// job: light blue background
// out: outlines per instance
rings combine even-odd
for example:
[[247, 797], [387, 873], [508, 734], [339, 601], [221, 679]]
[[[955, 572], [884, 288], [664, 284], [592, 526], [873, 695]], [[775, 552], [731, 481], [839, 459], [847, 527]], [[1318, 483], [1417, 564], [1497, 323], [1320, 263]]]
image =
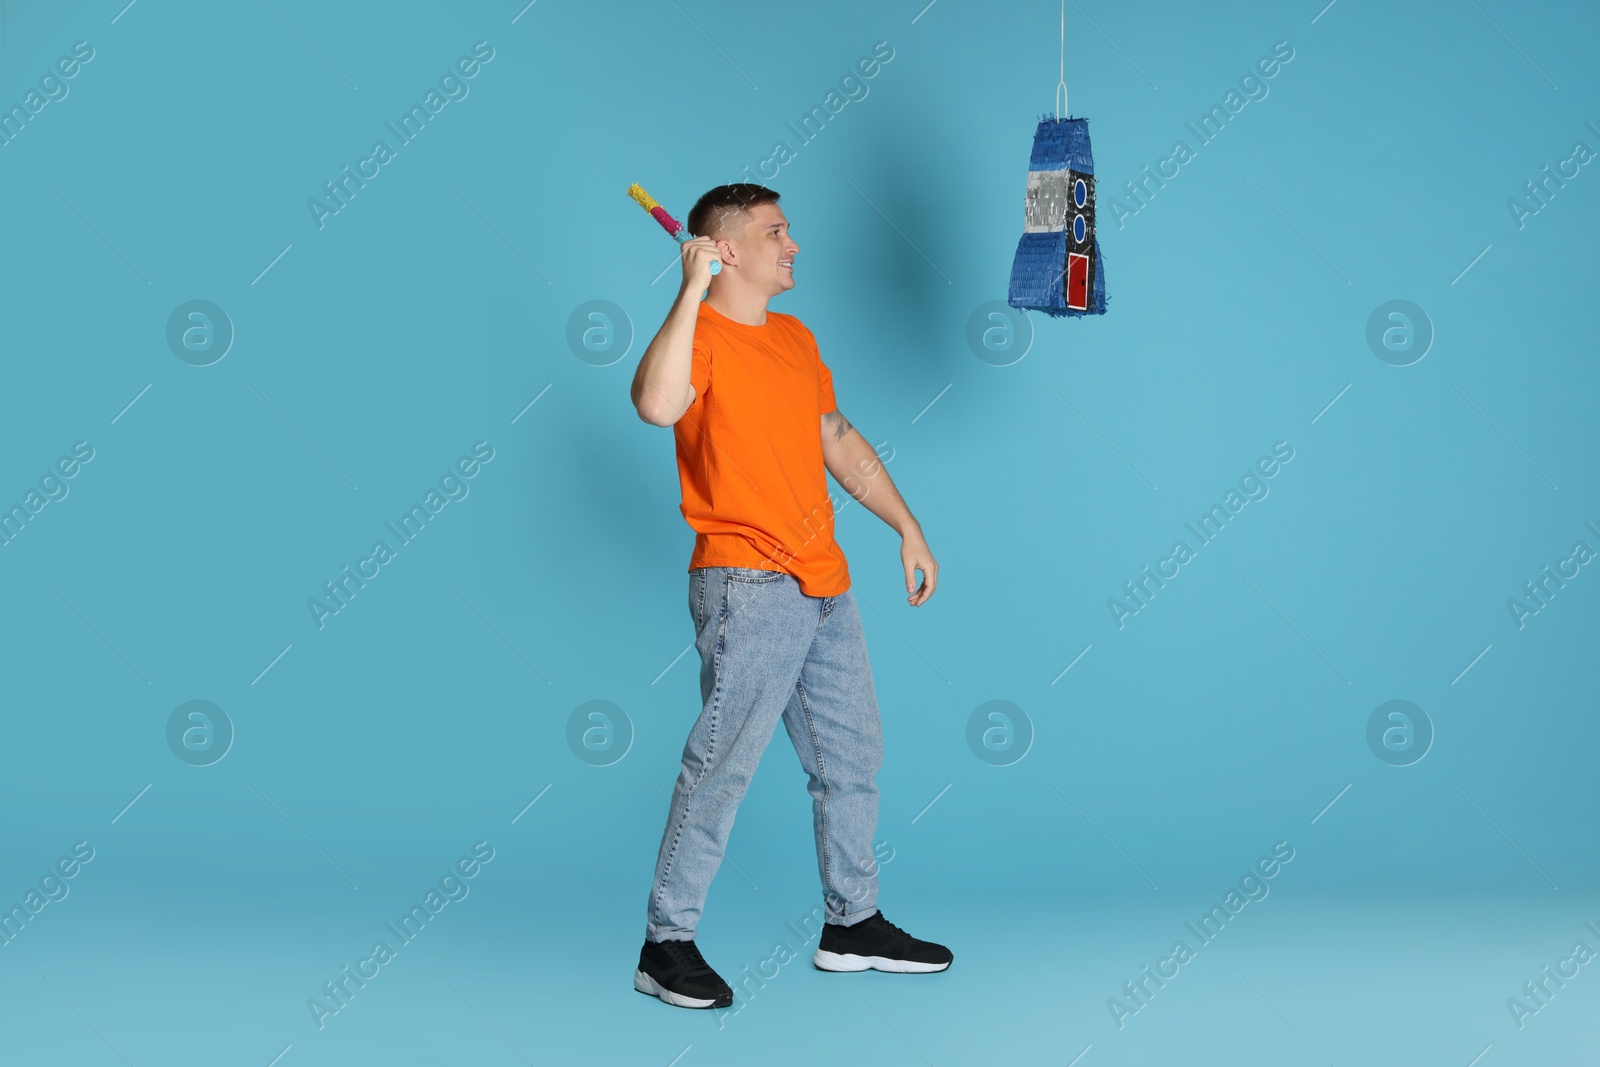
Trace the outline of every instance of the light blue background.
[[[1569, 1063], [1593, 1042], [1600, 977], [1579, 977], [1520, 1031], [1504, 1003], [1599, 920], [1595, 584], [1588, 566], [1519, 630], [1505, 602], [1600, 523], [1592, 301], [1599, 178], [1589, 164], [1519, 229], [1505, 203], [1582, 141], [1600, 151], [1596, 12], [1583, 4], [1068, 5], [1070, 113], [1091, 118], [1110, 312], [1085, 321], [1031, 317], [1032, 349], [1008, 367], [979, 360], [964, 339], [970, 315], [1006, 291], [1033, 128], [1058, 80], [1058, 6], [1050, 3], [670, 3], [96, 3], [7, 2], [0, 13], [0, 103], [9, 108], [79, 39], [96, 55], [0, 154], [6, 210], [0, 503], [12, 504], [81, 439], [96, 455], [0, 554], [6, 751], [0, 902], [17, 901], [57, 857], [87, 839], [97, 856], [0, 954], [6, 1055], [82, 1063], [662, 1063], [797, 1062], [820, 1047], [896, 1062], [1130, 1063], [1414, 1063]], [[887, 738], [880, 827], [885, 914], [958, 956], [940, 978], [823, 975], [797, 960], [732, 1019], [668, 1010], [629, 989], [666, 802], [698, 696], [684, 573], [694, 536], [682, 520], [670, 434], [635, 417], [627, 386], [675, 291], [674, 245], [623, 194], [637, 180], [681, 218], [702, 190], [754, 167], [878, 40], [895, 57], [773, 179], [800, 246], [796, 290], [773, 303], [814, 330], [848, 418], [879, 444], [941, 567], [934, 599], [907, 609], [894, 533], [854, 503], [837, 520], [867, 630]], [[819, 899], [804, 778], [780, 731], [742, 810], [699, 939], [726, 978], [758, 959]], [[1297, 849], [1271, 893], [1121, 1031], [1104, 1003], [1280, 839]], [[304, 1004], [478, 840], [497, 850], [471, 890], [319, 1032]], [[495, 459], [322, 630], [305, 605], [480, 440]], [[1123, 629], [1106, 604], [1280, 440], [1294, 460]], [[305, 204], [482, 39], [495, 58], [321, 230]], [[237, 730], [225, 759], [196, 769], [167, 749], [167, 717], [192, 698], [219, 703]], [[1390, 767], [1366, 747], [1367, 717], [1397, 697], [1420, 704], [1437, 734], [1420, 763]], [[194, 298], [225, 308], [237, 334], [225, 359], [194, 368], [166, 347], [168, 316]], [[1425, 359], [1395, 368], [1367, 348], [1367, 318], [1393, 298], [1420, 304], [1437, 333]], [[1036, 736], [1019, 763], [986, 765], [965, 741], [972, 710], [996, 698], [1021, 706]], [[572, 710], [600, 698], [624, 708], [634, 739], [619, 762], [588, 766], [564, 740]], [[607, 367], [580, 360], [566, 342], [569, 315], [592, 299], [625, 309], [632, 346]], [[1210, 145], [1186, 130], [1281, 40], [1295, 55]], [[1197, 155], [1120, 228], [1110, 201], [1181, 138]]]

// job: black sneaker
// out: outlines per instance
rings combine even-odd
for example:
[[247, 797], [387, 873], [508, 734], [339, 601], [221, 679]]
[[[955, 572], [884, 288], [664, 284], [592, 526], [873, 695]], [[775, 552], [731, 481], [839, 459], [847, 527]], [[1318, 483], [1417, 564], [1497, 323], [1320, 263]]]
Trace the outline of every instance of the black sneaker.
[[656, 942], [646, 939], [641, 950], [639, 965], [634, 978], [635, 990], [658, 997], [668, 1004], [688, 1008], [719, 1008], [731, 1006], [733, 999], [732, 990], [703, 958], [693, 940], [671, 940]]
[[821, 970], [850, 972], [871, 969], [900, 973], [918, 973], [942, 971], [950, 965], [954, 956], [945, 946], [917, 939], [884, 918], [881, 912], [875, 912], [868, 918], [849, 926], [825, 922], [812, 963]]

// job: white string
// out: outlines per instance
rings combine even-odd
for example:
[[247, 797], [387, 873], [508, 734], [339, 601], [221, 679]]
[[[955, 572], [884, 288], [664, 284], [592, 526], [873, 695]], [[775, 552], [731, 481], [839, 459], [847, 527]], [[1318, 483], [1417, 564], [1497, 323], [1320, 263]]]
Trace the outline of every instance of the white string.
[[1057, 103], [1057, 120], [1066, 118], [1067, 90], [1064, 75], [1064, 16], [1065, 0], [1062, 0], [1061, 9], [1061, 46], [1060, 79], [1056, 93]]

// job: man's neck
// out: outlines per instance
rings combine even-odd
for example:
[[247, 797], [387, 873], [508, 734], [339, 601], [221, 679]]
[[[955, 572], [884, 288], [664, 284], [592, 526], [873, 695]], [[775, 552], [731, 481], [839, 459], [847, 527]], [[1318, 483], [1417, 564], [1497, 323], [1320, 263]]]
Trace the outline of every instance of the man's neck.
[[770, 297], [756, 293], [746, 292], [734, 292], [720, 286], [713, 280], [706, 302], [716, 311], [735, 322], [755, 326], [765, 325], [767, 318], [767, 304]]

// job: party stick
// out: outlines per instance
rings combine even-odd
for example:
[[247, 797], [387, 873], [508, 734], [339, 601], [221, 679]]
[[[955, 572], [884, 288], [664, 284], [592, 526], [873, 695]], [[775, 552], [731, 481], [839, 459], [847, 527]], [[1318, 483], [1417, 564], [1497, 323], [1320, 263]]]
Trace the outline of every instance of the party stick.
[[[672, 216], [638, 184], [629, 186], [628, 195], [650, 214], [668, 234], [672, 236], [681, 244], [690, 240], [692, 236], [684, 226]], [[721, 265], [719, 259], [712, 259], [708, 272], [713, 275], [720, 273]]]

